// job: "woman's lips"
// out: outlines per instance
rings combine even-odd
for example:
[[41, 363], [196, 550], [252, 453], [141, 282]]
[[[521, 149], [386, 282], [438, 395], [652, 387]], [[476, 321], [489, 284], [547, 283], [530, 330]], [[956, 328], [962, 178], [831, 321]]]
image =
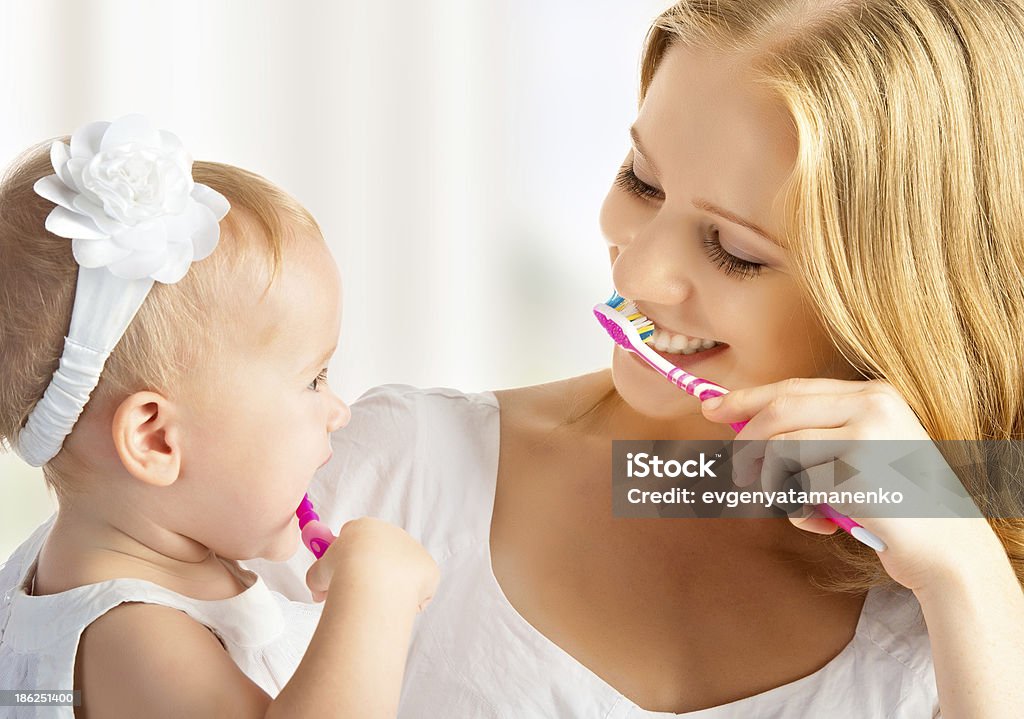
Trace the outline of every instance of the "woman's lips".
[[639, 311], [652, 323], [656, 329], [674, 335], [678, 335], [690, 338], [710, 339], [714, 340], [714, 338], [708, 335], [698, 334], [682, 331], [658, 320], [657, 318], [645, 312], [643, 308], [636, 303], [634, 303]]
[[[688, 370], [692, 367], [719, 356], [731, 346], [726, 344], [722, 344], [713, 348], [695, 353], [690, 355], [676, 354], [660, 351], [648, 344], [648, 348], [672, 364], [684, 370]], [[650, 369], [646, 362], [640, 357], [634, 353], [629, 353], [633, 355], [634, 359]]]

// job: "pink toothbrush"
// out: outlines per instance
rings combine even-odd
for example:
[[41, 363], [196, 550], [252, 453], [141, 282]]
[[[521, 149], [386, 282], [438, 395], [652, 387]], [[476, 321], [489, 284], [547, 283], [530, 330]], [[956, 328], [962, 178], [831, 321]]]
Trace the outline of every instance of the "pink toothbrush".
[[335, 538], [327, 525], [320, 521], [307, 494], [305, 495], [296, 512], [299, 522], [303, 542], [317, 559], [321, 558]]
[[[598, 320], [615, 342], [624, 349], [637, 355], [671, 383], [702, 401], [727, 394], [728, 390], [707, 380], [693, 375], [667, 361], [648, 347], [647, 342], [654, 334], [654, 324], [638, 310], [637, 306], [614, 292], [607, 302], [596, 305], [593, 311]], [[824, 503], [815, 507], [824, 516], [864, 544], [879, 552], [887, 548], [885, 542], [858, 523]], [[729, 424], [737, 433], [746, 425], [747, 421]]]

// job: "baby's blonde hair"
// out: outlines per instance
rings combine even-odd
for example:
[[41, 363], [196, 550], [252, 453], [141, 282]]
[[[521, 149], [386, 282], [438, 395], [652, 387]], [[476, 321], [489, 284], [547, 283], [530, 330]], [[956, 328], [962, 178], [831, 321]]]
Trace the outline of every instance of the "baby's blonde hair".
[[[193, 264], [185, 278], [172, 286], [157, 282], [110, 357], [89, 403], [146, 390], [166, 392], [196, 367], [215, 360], [220, 332], [210, 330], [227, 321], [240, 280], [271, 285], [282, 257], [282, 242], [300, 229], [320, 235], [319, 227], [309, 212], [284, 191], [258, 175], [230, 165], [197, 161], [192, 168], [194, 180], [224, 194], [232, 208], [221, 222], [221, 240], [211, 256]], [[72, 255], [71, 241], [46, 232], [44, 222], [54, 205], [33, 192], [34, 181], [52, 173], [48, 141], [26, 151], [12, 164], [0, 182], [0, 378], [0, 443], [5, 449], [16, 445], [17, 437], [35, 404], [40, 400], [58, 364], [69, 327], [78, 267]], [[61, 496], [74, 489], [62, 478], [65, 450], [43, 468], [47, 483]]]
[[[756, 80], [775, 92], [792, 114], [800, 142], [794, 173], [780, 195], [786, 204], [786, 242], [798, 281], [842, 354], [864, 377], [887, 381], [904, 397], [933, 439], [1024, 439], [1024, 166], [1018, 149], [1024, 146], [1024, 72], [1024, 7], [1019, 0], [685, 0], [657, 17], [648, 35], [641, 67], [641, 103], [662, 58], [674, 42], [717, 50], [746, 62]], [[854, 570], [854, 577], [830, 582], [832, 588], [858, 591], [890, 581], [873, 552], [841, 533], [825, 538]], [[1024, 579], [1024, 520], [990, 519], [1023, 583]], [[968, 484], [983, 509], [986, 501]], [[1010, 512], [1020, 518], [1024, 506]]]

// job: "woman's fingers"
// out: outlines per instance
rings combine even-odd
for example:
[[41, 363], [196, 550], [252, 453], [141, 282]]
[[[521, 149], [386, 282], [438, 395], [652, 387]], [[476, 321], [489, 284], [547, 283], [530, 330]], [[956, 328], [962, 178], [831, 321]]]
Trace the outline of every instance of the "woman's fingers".
[[808, 516], [789, 516], [789, 521], [797, 528], [814, 533], [821, 534], [833, 534], [840, 528], [834, 522], [824, 517], [815, 509], [810, 509]]
[[780, 382], [735, 390], [721, 397], [722, 403], [712, 410], [707, 401], [701, 404], [707, 417], [717, 422], [735, 422], [747, 420], [766, 409], [774, 402], [781, 400], [785, 403], [785, 398], [807, 395], [839, 395], [859, 393], [876, 386], [876, 382], [839, 380], [827, 378], [792, 378]]
[[[752, 420], [734, 440], [732, 462], [734, 483], [741, 487], [749, 486], [766, 474], [773, 476], [783, 470], [799, 471], [799, 467], [809, 467], [826, 462], [850, 450], [850, 441], [839, 430], [855, 410], [849, 407], [820, 396], [809, 396], [795, 400], [806, 403], [785, 422], [777, 422], [772, 426], [772, 418], [761, 416]], [[799, 426], [801, 418], [813, 420], [815, 429], [803, 429]], [[762, 436], [767, 438], [746, 439]]]
[[717, 422], [747, 421], [746, 425], [737, 435], [737, 440], [758, 439], [768, 439], [786, 433], [817, 428], [832, 429], [845, 426], [861, 417], [863, 409], [858, 393], [845, 393], [840, 395], [820, 394], [781, 395], [772, 399], [758, 409], [742, 417], [747, 409], [720, 417], [717, 411], [704, 413], [708, 419]]

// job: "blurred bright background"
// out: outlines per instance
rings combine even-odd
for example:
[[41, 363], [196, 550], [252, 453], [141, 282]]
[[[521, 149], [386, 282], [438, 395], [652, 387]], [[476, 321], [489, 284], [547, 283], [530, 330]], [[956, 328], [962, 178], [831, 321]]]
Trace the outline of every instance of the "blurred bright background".
[[[330, 368], [332, 383], [348, 401], [377, 384], [394, 382], [477, 391], [551, 381], [607, 366], [612, 347], [589, 310], [611, 290], [607, 256], [598, 227], [599, 206], [628, 148], [628, 128], [635, 114], [640, 50], [649, 23], [668, 0], [589, 0], [585, 3], [541, 0], [295, 0], [291, 3], [244, 0], [0, 0], [0, 92], [7, 110], [0, 114], [0, 161], [5, 166], [26, 147], [91, 122], [140, 111], [180, 137], [196, 158], [231, 163], [262, 174], [297, 197], [318, 219], [342, 271], [346, 303], [341, 346]], [[11, 455], [0, 455], [0, 562], [54, 509], [39, 473]]]

